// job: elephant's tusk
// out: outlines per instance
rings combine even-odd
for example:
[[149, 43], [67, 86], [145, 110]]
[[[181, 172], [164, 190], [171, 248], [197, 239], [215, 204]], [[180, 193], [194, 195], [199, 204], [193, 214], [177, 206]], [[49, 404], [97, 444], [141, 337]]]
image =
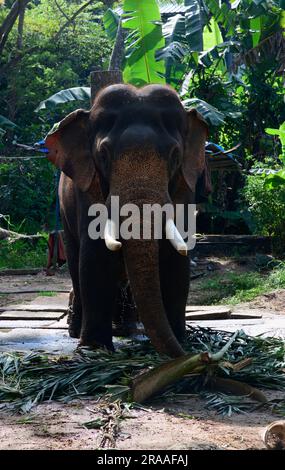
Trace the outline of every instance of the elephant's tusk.
[[115, 239], [116, 233], [116, 226], [114, 221], [110, 219], [108, 219], [105, 226], [104, 235], [105, 243], [108, 249], [112, 251], [118, 251], [122, 246], [121, 242], [120, 242]]
[[166, 223], [166, 237], [177, 251], [182, 255], [187, 256], [187, 250], [188, 252], [187, 246], [180, 234], [173, 220], [174, 219], [168, 219]]

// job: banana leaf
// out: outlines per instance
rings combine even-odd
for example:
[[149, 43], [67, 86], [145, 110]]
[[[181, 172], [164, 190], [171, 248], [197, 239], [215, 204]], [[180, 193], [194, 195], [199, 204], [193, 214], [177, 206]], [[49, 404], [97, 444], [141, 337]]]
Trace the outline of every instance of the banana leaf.
[[65, 104], [65, 103], [77, 100], [83, 101], [90, 100], [91, 93], [89, 87], [75, 87], [73, 88], [65, 89], [58, 92], [48, 98], [40, 103], [38, 107], [36, 108], [35, 112], [49, 108], [55, 107], [60, 104]]
[[204, 51], [207, 51], [224, 42], [218, 23], [215, 21], [214, 17], [212, 17], [209, 24], [208, 24], [204, 27], [203, 34], [203, 46]]
[[234, 9], [230, 9], [226, 3], [222, 3], [218, 0], [207, 0], [207, 6], [210, 12], [213, 16], [217, 23], [221, 24], [226, 31], [228, 37], [234, 35], [235, 29], [235, 19], [236, 13]]
[[154, 83], [165, 84], [165, 65], [163, 60], [156, 60], [156, 53], [166, 45], [162, 35], [161, 18], [158, 6], [155, 0], [125, 0], [123, 6], [122, 24], [124, 28], [129, 29], [129, 34], [126, 40], [126, 55], [123, 76], [125, 82], [140, 86], [150, 83]]
[[157, 53], [157, 59], [165, 59], [165, 68], [166, 70], [165, 75], [167, 83], [175, 87], [181, 83], [186, 72], [187, 64], [183, 63], [184, 58], [188, 52], [188, 47], [186, 39], [185, 24], [185, 16], [178, 14], [169, 19], [163, 27], [163, 34], [166, 43], [166, 47]]
[[225, 115], [216, 108], [208, 103], [200, 99], [196, 98], [191, 98], [193, 99], [187, 99], [183, 101], [183, 105], [184, 105], [186, 109], [194, 107], [204, 118], [207, 121], [213, 125], [216, 126], [223, 124], [224, 122]]
[[117, 33], [119, 22], [119, 16], [116, 12], [109, 8], [106, 12], [103, 17], [103, 24], [105, 29], [108, 36], [111, 40], [115, 40]]
[[202, 19], [202, 15], [200, 3], [198, 0], [185, 0], [185, 5], [187, 8], [185, 14], [185, 25], [186, 37], [190, 50], [199, 52], [203, 50], [203, 29], [204, 25]]
[[18, 126], [17, 125], [2, 115], [0, 115], [0, 127], [2, 128], [13, 129]]

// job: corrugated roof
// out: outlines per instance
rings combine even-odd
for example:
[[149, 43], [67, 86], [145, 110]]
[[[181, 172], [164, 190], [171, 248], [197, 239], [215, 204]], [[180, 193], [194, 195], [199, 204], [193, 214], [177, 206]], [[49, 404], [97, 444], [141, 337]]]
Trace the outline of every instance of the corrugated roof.
[[[158, 2], [161, 15], [167, 15], [184, 14], [187, 8], [183, 4], [179, 5], [172, 4], [172, 3], [160, 5], [159, 2]], [[117, 9], [116, 7], [116, 12], [120, 15], [121, 15], [123, 11], [122, 7], [118, 7]]]

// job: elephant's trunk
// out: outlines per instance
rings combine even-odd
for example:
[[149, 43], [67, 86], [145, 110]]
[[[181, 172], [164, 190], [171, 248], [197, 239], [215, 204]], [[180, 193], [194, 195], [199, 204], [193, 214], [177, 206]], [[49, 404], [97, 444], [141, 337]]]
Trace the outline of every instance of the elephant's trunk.
[[[132, 292], [137, 306], [140, 318], [153, 345], [158, 352], [174, 357], [182, 356], [184, 352], [173, 332], [168, 321], [163, 304], [160, 285], [159, 266], [159, 241], [154, 239], [136, 239], [132, 238], [128, 240], [122, 240], [124, 255]], [[137, 152], [136, 157], [132, 154], [115, 162], [113, 167], [110, 191], [110, 195], [118, 195], [120, 200], [120, 206], [129, 203], [136, 204], [142, 213], [143, 204], [160, 204], [169, 203], [167, 169], [165, 163], [155, 155], [141, 155]], [[140, 233], [142, 234], [141, 218], [137, 221], [140, 225]], [[147, 222], [151, 224], [153, 230], [153, 223]], [[154, 233], [152, 229], [152, 238]]]
[[159, 353], [163, 353], [173, 357], [177, 357], [184, 354], [183, 350], [172, 331], [165, 313], [160, 290], [158, 242], [157, 240], [137, 240], [131, 239], [126, 242], [124, 246], [125, 257], [128, 273], [133, 294], [138, 310], [140, 318], [144, 325], [146, 332], [150, 339], [154, 347]]

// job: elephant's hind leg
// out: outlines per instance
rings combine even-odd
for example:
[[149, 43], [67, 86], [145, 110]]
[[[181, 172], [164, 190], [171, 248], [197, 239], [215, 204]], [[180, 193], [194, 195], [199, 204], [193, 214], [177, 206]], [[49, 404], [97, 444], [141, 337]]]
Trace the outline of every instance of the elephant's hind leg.
[[171, 327], [176, 337], [179, 341], [183, 340], [185, 333], [185, 312], [189, 288], [190, 276], [190, 265], [189, 258], [181, 255], [175, 251], [168, 241], [162, 239], [160, 247], [160, 275], [161, 291], [165, 310]]
[[65, 245], [66, 251], [69, 270], [71, 276], [73, 289], [73, 296], [70, 295], [70, 301], [68, 318], [69, 332], [70, 337], [74, 338], [78, 338], [80, 337], [82, 318], [82, 309], [80, 292], [79, 277], [79, 249], [78, 245], [70, 233], [66, 223], [62, 216], [63, 227], [64, 226], [65, 241]]

